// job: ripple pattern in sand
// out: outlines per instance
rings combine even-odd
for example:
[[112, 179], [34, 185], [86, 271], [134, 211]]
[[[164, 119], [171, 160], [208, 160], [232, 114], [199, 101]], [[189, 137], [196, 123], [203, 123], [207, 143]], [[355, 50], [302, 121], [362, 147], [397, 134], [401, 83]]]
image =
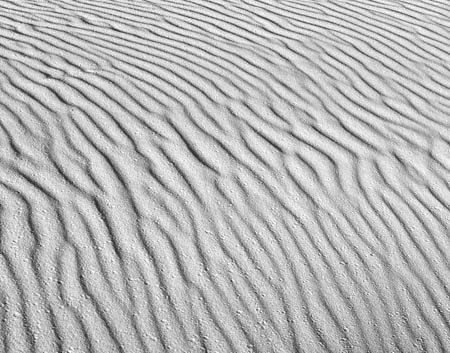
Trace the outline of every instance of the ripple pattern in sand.
[[333, 1], [215, 0], [171, 1], [0, 0], [0, 353], [106, 352], [243, 352], [450, 352], [450, 6], [444, 1]]

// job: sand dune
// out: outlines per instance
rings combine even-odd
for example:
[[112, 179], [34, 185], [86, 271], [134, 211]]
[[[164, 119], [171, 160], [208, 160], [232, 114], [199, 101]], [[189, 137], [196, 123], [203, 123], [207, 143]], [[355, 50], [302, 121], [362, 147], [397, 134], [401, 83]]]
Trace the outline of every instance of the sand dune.
[[445, 1], [356, 1], [194, 0], [146, 1], [0, 0], [0, 353], [99, 352], [262, 352], [450, 352], [450, 5]]

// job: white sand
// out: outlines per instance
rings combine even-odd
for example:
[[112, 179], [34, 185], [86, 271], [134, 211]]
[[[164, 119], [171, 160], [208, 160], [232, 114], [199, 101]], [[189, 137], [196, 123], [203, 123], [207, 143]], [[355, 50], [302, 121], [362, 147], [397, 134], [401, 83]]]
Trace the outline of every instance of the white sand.
[[0, 0], [0, 353], [112, 352], [237, 352], [334, 352], [450, 352], [450, 3], [442, 0], [376, 1], [178, 0], [174, 1]]

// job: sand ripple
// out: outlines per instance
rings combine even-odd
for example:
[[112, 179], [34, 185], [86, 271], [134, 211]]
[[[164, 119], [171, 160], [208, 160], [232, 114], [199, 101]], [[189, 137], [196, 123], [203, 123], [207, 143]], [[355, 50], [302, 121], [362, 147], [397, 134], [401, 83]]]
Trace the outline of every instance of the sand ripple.
[[0, 0], [0, 353], [96, 352], [100, 353], [179, 352], [450, 352], [450, 5], [445, 1], [333, 1], [215, 0], [171, 1]]

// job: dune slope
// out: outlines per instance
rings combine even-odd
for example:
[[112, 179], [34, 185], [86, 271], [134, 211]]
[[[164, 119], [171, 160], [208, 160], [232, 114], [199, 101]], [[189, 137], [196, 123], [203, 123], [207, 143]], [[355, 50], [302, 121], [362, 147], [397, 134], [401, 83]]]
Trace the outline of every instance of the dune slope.
[[0, 353], [96, 352], [100, 353], [187, 352], [284, 352], [450, 352], [450, 5], [447, 1], [225, 0], [132, 1], [128, 0], [0, 0]]

